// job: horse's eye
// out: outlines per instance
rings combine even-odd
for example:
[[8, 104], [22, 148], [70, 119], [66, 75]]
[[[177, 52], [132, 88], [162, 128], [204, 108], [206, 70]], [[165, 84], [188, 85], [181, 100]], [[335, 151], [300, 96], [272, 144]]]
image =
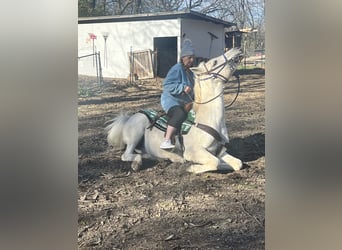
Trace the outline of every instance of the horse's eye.
[[213, 67], [217, 65], [217, 61], [216, 59], [213, 63]]

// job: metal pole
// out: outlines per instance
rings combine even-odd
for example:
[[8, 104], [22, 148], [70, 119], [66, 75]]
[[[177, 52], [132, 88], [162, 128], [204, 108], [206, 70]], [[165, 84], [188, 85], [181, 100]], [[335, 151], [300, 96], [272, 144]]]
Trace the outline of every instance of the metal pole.
[[134, 54], [132, 51], [132, 82], [136, 81], [135, 80], [135, 76], [134, 73], [135, 69], [134, 58]]
[[130, 48], [130, 84], [132, 84], [132, 82], [133, 76], [132, 78], [133, 72], [133, 58], [132, 45]]
[[77, 58], [79, 59], [87, 57], [94, 56], [93, 52], [92, 54], [81, 56]]
[[[244, 67], [246, 70], [246, 41], [245, 39], [244, 42]], [[246, 39], [246, 35], [245, 38]]]
[[156, 48], [154, 55], [154, 74], [156, 75], [154, 75], [157, 81], [157, 77], [158, 73], [157, 71], [158, 67], [157, 69], [158, 65], [158, 48]]
[[99, 76], [100, 82], [98, 83], [102, 84], [103, 82], [102, 69], [101, 65], [101, 61], [100, 52], [98, 52], [98, 56], [99, 66]]
[[211, 56], [211, 51], [212, 47], [213, 37], [211, 37], [211, 39], [209, 49], [209, 58], [208, 56], [209, 60]]
[[104, 65], [107, 69], [107, 63], [108, 65], [107, 58], [107, 46], [106, 42], [109, 35], [109, 34], [108, 32], [104, 32], [102, 33], [104, 40]]
[[97, 51], [95, 54], [96, 68], [97, 82], [99, 82], [98, 66], [98, 64]]
[[[92, 39], [93, 49], [93, 54], [95, 55], [94, 41], [94, 39]], [[93, 57], [93, 68], [94, 66], [94, 55]]]

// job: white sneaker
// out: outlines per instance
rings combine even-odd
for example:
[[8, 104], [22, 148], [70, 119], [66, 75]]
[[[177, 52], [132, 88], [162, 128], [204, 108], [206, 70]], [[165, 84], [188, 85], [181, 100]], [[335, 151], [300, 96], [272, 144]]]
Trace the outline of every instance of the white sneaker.
[[171, 149], [175, 147], [176, 146], [172, 144], [171, 141], [172, 140], [166, 140], [162, 142], [160, 146], [161, 149]]

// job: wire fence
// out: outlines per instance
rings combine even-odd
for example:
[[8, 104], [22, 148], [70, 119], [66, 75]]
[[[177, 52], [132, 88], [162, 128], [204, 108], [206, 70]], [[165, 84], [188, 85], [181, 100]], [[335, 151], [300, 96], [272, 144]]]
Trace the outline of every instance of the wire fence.
[[103, 77], [102, 72], [101, 59], [100, 52], [97, 52], [93, 53], [81, 56], [78, 57], [78, 62], [81, 63], [82, 63], [82, 67], [86, 68], [90, 68], [90, 70], [95, 70], [96, 72], [97, 81], [99, 84], [103, 83]]

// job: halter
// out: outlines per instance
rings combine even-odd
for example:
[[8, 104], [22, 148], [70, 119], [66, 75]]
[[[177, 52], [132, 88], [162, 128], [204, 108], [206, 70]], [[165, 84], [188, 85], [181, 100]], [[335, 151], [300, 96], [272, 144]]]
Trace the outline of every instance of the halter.
[[[206, 70], [206, 72], [200, 74], [197, 76], [208, 75], [209, 75], [209, 77], [203, 78], [198, 78], [199, 81], [204, 80], [208, 80], [212, 78], [217, 78], [221, 79], [224, 83], [226, 83], [230, 80], [224, 76], [220, 73], [225, 67], [228, 64], [232, 72], [235, 68], [234, 60], [232, 59], [228, 60], [224, 53], [223, 56], [225, 60], [222, 64], [221, 64], [209, 70], [207, 68], [205, 63], [204, 66]], [[206, 104], [214, 100], [220, 96], [224, 93], [224, 89], [222, 89], [222, 90], [219, 94], [205, 102], [197, 102], [194, 100], [192, 101], [196, 103], [197, 104]], [[234, 76], [237, 78], [238, 82], [238, 90], [237, 94], [234, 99], [229, 105], [225, 106], [225, 108], [230, 107], [235, 101], [239, 93], [240, 84], [239, 77], [234, 71]], [[220, 69], [216, 72], [212, 72], [218, 70], [216, 69]]]
[[[199, 74], [199, 76], [204, 75], [209, 75], [209, 77], [203, 78], [199, 78], [199, 80], [207, 80], [213, 78], [219, 78], [225, 82], [226, 83], [228, 82], [228, 78], [227, 78], [221, 74], [220, 73], [225, 67], [228, 64], [230, 68], [230, 70], [234, 70], [234, 68], [235, 68], [233, 59], [228, 60], [224, 53], [223, 56], [225, 60], [223, 63], [209, 70], [207, 68], [205, 63], [204, 66], [206, 70], [206, 72]], [[218, 69], [220, 69], [216, 72], [213, 72], [217, 70]]]

